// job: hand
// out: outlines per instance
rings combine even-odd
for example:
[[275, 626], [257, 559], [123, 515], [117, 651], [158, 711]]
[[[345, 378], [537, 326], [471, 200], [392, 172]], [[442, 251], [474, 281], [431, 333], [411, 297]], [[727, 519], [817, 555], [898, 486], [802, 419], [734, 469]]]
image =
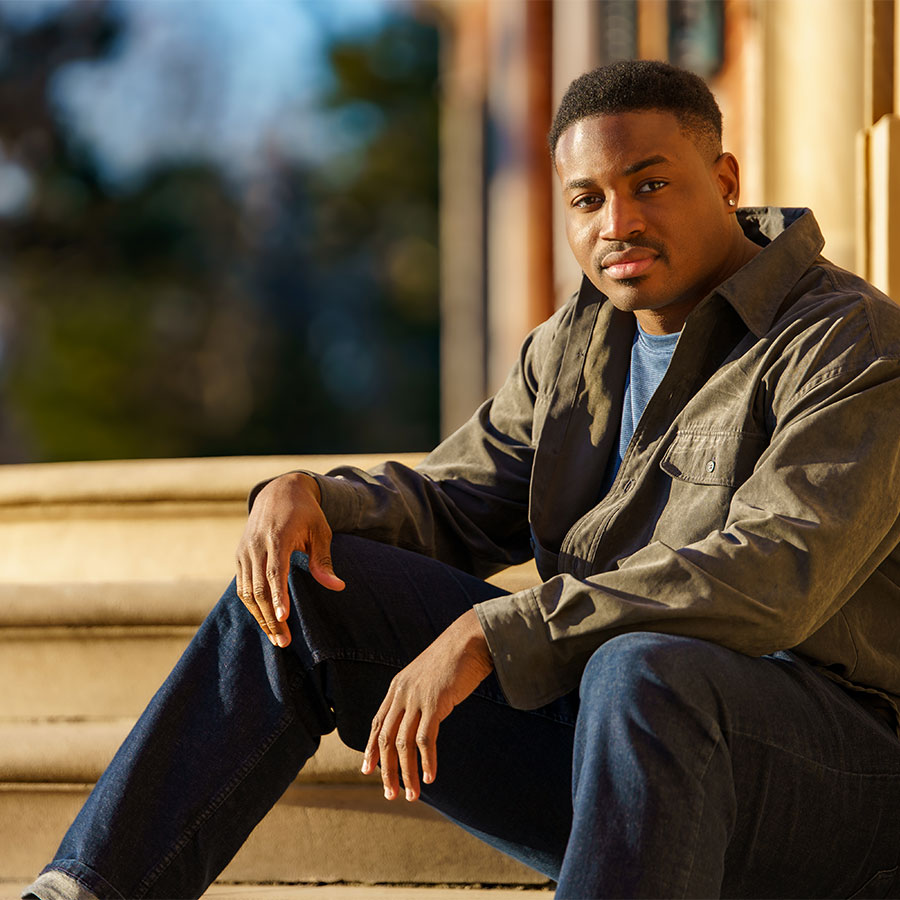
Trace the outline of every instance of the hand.
[[322, 586], [331, 590], [344, 590], [345, 584], [333, 571], [330, 550], [332, 533], [320, 504], [321, 498], [317, 482], [310, 476], [300, 473], [291, 473], [275, 479], [264, 487], [256, 497], [236, 553], [236, 584], [239, 597], [273, 644], [280, 647], [289, 646], [291, 636], [286, 621], [289, 614], [288, 577], [291, 553], [296, 549], [308, 553], [310, 574]]
[[374, 718], [362, 765], [364, 775], [372, 772], [380, 758], [385, 797], [390, 800], [399, 795], [398, 764], [405, 785], [407, 801], [417, 800], [420, 792], [417, 751], [421, 756], [424, 783], [429, 784], [435, 780], [437, 770], [436, 741], [440, 723], [470, 694], [493, 669], [493, 661], [476, 612], [473, 608], [458, 618], [422, 653], [393, 678], [386, 696]]

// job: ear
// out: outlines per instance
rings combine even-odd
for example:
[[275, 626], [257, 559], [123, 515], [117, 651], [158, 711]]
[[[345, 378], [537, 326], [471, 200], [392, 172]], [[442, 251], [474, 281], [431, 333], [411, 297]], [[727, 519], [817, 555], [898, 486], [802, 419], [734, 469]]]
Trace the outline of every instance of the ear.
[[738, 207], [740, 188], [740, 181], [739, 164], [734, 155], [729, 152], [725, 152], [720, 155], [713, 164], [712, 173], [715, 182], [729, 213], [735, 213]]

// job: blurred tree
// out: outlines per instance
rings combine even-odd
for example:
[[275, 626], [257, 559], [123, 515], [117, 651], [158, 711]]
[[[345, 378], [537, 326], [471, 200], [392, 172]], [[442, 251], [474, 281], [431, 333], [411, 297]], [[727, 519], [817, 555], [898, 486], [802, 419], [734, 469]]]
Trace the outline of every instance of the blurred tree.
[[[318, 136], [322, 153], [301, 162], [274, 149], [249, 182], [238, 184], [212, 162], [169, 161], [137, 182], [110, 188], [91, 147], [75, 141], [68, 121], [51, 105], [47, 88], [63, 61], [114, 53], [126, 25], [116, 4], [76, 1], [26, 29], [0, 20], [0, 252], [4, 268], [0, 286], [0, 460], [50, 460], [157, 456], [407, 449], [428, 446], [437, 438], [437, 37], [433, 28], [397, 11], [375, 33], [342, 40], [331, 48], [332, 86], [324, 101], [329, 127]], [[28, 179], [29, 201], [2, 213], [3, 167]]]
[[[341, 41], [330, 50], [335, 85], [322, 102], [332, 111], [331, 128], [322, 134], [322, 161], [311, 174], [295, 170], [281, 180], [295, 198], [308, 189], [307, 204], [289, 200], [276, 206], [288, 220], [279, 222], [268, 248], [265, 292], [278, 318], [291, 323], [282, 334], [280, 371], [297, 375], [274, 384], [265, 419], [277, 422], [279, 410], [295, 410], [293, 439], [316, 451], [334, 447], [366, 449], [428, 448], [438, 438], [438, 188], [437, 35], [435, 29], [409, 18], [390, 19], [368, 42]], [[307, 291], [285, 289], [296, 272], [298, 255], [312, 260]], [[309, 360], [319, 373], [321, 388], [310, 396]], [[309, 222], [289, 221], [303, 208], [309, 212]], [[299, 296], [314, 298], [311, 303], [291, 303]]]

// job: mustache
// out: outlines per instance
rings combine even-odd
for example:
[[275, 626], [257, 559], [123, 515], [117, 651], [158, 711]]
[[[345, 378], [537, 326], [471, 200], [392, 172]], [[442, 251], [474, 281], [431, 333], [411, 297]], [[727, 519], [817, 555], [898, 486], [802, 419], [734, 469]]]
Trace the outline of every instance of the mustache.
[[640, 248], [653, 250], [663, 262], [668, 262], [668, 256], [666, 248], [662, 242], [650, 237], [643, 237], [629, 242], [611, 241], [605, 244], [602, 252], [595, 261], [595, 267], [598, 273], [602, 272], [607, 258], [614, 253], [624, 253], [631, 249]]

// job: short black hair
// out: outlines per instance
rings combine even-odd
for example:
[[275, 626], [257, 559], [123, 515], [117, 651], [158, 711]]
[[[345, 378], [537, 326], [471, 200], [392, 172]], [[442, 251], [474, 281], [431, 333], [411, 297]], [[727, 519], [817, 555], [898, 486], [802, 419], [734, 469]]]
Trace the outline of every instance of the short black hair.
[[555, 152], [560, 135], [571, 125], [584, 118], [646, 110], [670, 112], [677, 118], [683, 130], [696, 141], [702, 150], [717, 158], [722, 152], [722, 115], [715, 99], [703, 79], [693, 73], [658, 60], [622, 60], [595, 69], [578, 77], [570, 84], [561, 101], [548, 136], [551, 156], [555, 156]]

